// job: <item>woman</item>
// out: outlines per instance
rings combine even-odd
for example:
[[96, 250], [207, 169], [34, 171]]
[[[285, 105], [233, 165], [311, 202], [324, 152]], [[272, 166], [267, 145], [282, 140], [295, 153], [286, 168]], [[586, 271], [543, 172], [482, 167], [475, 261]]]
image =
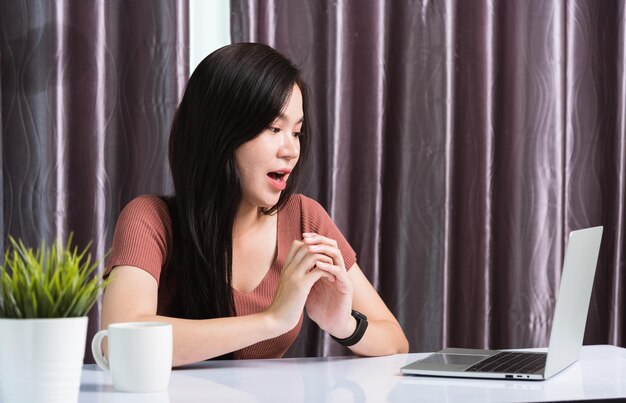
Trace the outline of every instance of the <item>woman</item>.
[[233, 358], [258, 358], [281, 357], [297, 337], [302, 323], [303, 309], [325, 331], [354, 352], [363, 355], [385, 355], [408, 351], [408, 343], [397, 321], [365, 277], [356, 263], [355, 253], [320, 205], [312, 200], [294, 192], [309, 146], [306, 124], [307, 91], [298, 71], [287, 59], [266, 45], [241, 43], [223, 47], [205, 58], [192, 75], [174, 119], [169, 142], [169, 156], [175, 192], [173, 197], [140, 196], [124, 207], [117, 224], [111, 254], [105, 273], [111, 277], [104, 296], [101, 327], [106, 328], [110, 323], [132, 321], [166, 321], [174, 326], [174, 366], [221, 356]]

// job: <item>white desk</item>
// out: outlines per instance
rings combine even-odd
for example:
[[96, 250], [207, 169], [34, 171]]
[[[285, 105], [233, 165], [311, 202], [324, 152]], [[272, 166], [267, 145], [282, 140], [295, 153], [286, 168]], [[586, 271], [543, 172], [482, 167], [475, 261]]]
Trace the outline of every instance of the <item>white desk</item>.
[[584, 346], [580, 361], [547, 381], [534, 382], [528, 381], [472, 380], [400, 376], [400, 367], [426, 355], [410, 354], [372, 358], [347, 357], [225, 361], [206, 362], [191, 367], [173, 370], [168, 392], [157, 394], [140, 394], [118, 393], [113, 390], [111, 379], [94, 365], [86, 365], [83, 371], [79, 403], [100, 403], [117, 402], [132, 403], [255, 402], [342, 402], [461, 402], [516, 402], [597, 399], [626, 397], [626, 349], [612, 346]]

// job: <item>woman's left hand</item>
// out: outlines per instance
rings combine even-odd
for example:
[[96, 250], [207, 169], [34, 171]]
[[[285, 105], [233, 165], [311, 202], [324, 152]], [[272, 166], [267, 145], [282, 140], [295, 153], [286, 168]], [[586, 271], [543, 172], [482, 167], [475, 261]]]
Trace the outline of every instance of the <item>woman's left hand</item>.
[[305, 306], [309, 317], [323, 330], [338, 338], [348, 338], [354, 331], [356, 322], [351, 315], [353, 291], [353, 285], [348, 277], [342, 255], [338, 248], [335, 240], [313, 233], [303, 233], [303, 241], [308, 247], [310, 252], [325, 255], [328, 259], [316, 262], [316, 267], [312, 270], [322, 270], [330, 275], [320, 278], [311, 289]]

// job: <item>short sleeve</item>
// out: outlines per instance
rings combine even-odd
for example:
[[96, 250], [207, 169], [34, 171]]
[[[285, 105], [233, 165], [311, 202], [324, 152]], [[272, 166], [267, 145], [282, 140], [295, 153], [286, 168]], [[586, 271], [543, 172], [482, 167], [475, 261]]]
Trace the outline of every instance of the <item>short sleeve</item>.
[[343, 257], [346, 269], [349, 270], [356, 262], [356, 253], [340, 231], [322, 206], [314, 200], [302, 195], [299, 195], [301, 203], [302, 227], [302, 232], [314, 232], [324, 236], [335, 240]]
[[115, 266], [126, 265], [134, 266], [143, 269], [154, 277], [159, 284], [161, 271], [169, 255], [169, 246], [171, 242], [171, 222], [167, 206], [159, 197], [152, 195], [144, 195], [136, 198], [126, 205], [120, 214], [117, 222], [112, 244], [111, 253], [105, 268], [104, 277], [108, 276]]

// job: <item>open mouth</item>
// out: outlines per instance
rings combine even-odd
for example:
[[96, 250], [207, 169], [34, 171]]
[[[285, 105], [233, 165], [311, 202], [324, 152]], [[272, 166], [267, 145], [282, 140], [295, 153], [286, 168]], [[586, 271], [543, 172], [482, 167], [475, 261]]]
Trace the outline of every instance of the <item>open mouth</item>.
[[278, 181], [283, 181], [287, 174], [286, 172], [271, 172], [267, 174], [271, 179]]
[[283, 191], [287, 186], [286, 181], [289, 175], [290, 171], [288, 170], [278, 170], [280, 171], [275, 171], [267, 173], [267, 177], [269, 178], [269, 181], [274, 188], [279, 191]]

